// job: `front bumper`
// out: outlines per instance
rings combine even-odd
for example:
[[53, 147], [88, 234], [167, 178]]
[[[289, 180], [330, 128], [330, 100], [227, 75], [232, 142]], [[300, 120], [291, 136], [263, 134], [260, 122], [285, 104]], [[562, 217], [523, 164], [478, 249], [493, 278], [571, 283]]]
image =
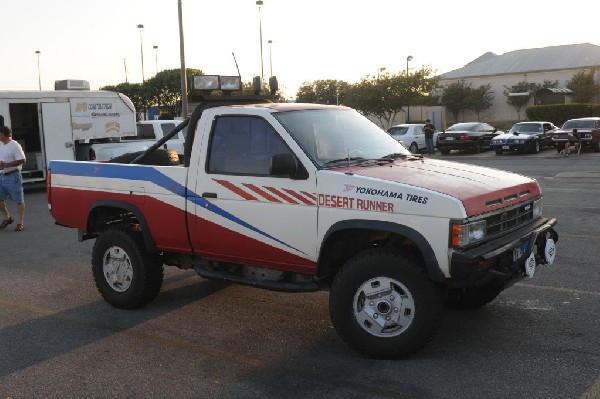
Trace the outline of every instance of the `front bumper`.
[[527, 151], [532, 145], [529, 143], [522, 143], [517, 144], [513, 143], [504, 143], [502, 144], [491, 144], [490, 148], [493, 150], [498, 151]]
[[547, 258], [545, 251], [547, 240], [558, 241], [558, 235], [553, 227], [558, 222], [554, 219], [539, 219], [511, 233], [472, 249], [460, 252], [453, 252], [450, 267], [451, 278], [449, 283], [451, 287], [466, 287], [482, 285], [494, 279], [503, 281], [506, 286], [526, 276], [526, 261], [532, 262], [532, 253], [535, 260], [533, 267], [541, 264], [552, 263]]

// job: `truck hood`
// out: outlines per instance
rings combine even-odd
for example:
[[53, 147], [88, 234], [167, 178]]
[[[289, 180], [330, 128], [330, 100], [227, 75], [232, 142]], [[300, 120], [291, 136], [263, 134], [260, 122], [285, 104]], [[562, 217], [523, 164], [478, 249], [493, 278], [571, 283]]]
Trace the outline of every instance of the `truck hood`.
[[393, 163], [374, 166], [357, 166], [335, 169], [339, 171], [355, 175], [405, 184], [430, 190], [451, 196], [458, 199], [462, 202], [469, 217], [485, 213], [521, 202], [533, 199], [541, 193], [539, 186], [534, 179], [517, 174], [496, 169], [433, 159], [413, 159], [409, 158], [405, 160], [398, 160]]

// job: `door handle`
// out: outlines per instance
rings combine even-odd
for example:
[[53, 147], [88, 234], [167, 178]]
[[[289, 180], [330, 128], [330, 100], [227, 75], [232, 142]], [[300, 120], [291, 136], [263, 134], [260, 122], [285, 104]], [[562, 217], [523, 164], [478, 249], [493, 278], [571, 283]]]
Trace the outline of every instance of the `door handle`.
[[204, 192], [203, 194], [202, 192], [202, 197], [207, 198], [217, 198], [217, 194], [215, 193], [208, 192]]

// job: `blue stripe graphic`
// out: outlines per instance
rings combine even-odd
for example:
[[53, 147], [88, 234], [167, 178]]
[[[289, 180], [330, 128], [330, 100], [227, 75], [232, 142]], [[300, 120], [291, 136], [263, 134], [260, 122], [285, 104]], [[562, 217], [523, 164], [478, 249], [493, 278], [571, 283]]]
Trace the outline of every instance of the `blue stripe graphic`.
[[[116, 178], [128, 180], [141, 180], [153, 183], [208, 210], [237, 224], [298, 252], [304, 253], [296, 248], [280, 240], [235, 216], [188, 189], [184, 186], [150, 166], [114, 164], [107, 163], [103, 164], [78, 162], [69, 162], [51, 161], [49, 167], [52, 173], [58, 175], [58, 174], [83, 177]], [[186, 199], [186, 190], [189, 191]]]

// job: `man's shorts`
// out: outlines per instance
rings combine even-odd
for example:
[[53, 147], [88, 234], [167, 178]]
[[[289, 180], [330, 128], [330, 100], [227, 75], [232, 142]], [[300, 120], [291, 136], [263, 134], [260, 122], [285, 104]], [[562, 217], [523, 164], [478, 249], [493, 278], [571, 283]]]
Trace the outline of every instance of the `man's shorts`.
[[18, 173], [13, 173], [6, 176], [0, 174], [0, 200], [10, 199], [16, 203], [20, 204], [24, 203], [24, 194], [22, 182], [22, 176], [20, 172], [16, 172]]

